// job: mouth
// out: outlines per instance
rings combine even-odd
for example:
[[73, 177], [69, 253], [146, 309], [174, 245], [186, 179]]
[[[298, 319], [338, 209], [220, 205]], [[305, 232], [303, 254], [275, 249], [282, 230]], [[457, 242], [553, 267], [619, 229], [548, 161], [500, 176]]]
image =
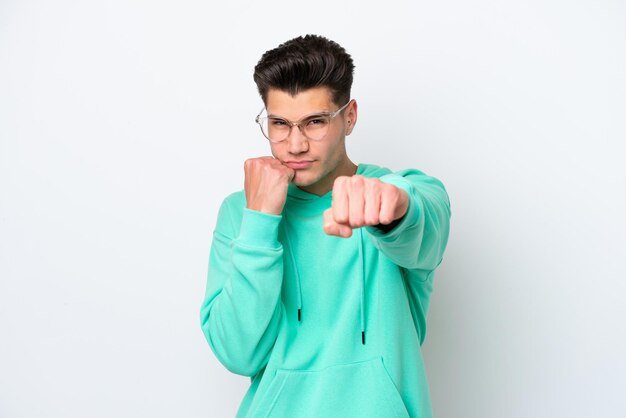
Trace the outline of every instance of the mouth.
[[312, 160], [306, 160], [302, 161], [285, 161], [284, 164], [292, 169], [296, 170], [300, 170], [308, 168], [312, 165], [314, 161]]

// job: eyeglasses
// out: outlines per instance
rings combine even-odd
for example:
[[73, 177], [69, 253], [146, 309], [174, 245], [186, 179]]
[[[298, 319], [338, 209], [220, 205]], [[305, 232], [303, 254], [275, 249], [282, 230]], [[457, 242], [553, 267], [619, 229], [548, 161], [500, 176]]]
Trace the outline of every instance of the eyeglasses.
[[293, 126], [297, 126], [302, 134], [308, 139], [314, 141], [318, 141], [323, 139], [327, 135], [331, 121], [343, 110], [350, 104], [352, 100], [350, 101], [334, 112], [324, 112], [311, 115], [304, 118], [296, 122], [292, 122], [282, 118], [274, 116], [262, 116], [263, 112], [267, 112], [266, 108], [261, 109], [260, 113], [256, 116], [255, 121], [259, 125], [264, 136], [272, 143], [278, 143], [287, 139], [291, 133]]

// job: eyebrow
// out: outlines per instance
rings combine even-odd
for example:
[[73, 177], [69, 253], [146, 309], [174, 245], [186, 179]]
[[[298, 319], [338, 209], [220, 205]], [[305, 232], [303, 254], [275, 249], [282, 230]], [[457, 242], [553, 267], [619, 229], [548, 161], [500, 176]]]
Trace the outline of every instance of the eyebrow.
[[[319, 112], [315, 112], [300, 118], [300, 119], [297, 120], [303, 120], [312, 117], [325, 115], [334, 113], [332, 112], [334, 111], [321, 111]], [[288, 120], [288, 119], [282, 116], [272, 114], [268, 114], [268, 118], [280, 119], [284, 120]]]

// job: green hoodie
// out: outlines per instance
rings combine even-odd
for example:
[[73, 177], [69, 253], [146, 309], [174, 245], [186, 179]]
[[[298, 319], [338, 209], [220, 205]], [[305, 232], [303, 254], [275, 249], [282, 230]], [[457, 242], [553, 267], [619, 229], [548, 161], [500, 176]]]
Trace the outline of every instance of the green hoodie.
[[355, 229], [351, 238], [328, 236], [323, 232], [323, 211], [331, 206], [331, 192], [317, 197], [290, 184], [283, 215], [271, 215], [247, 209], [243, 190], [225, 198], [220, 209], [211, 247], [206, 294], [200, 310], [201, 327], [212, 350], [222, 364], [234, 373], [251, 377], [251, 385], [238, 410], [237, 418], [294, 417], [298, 418], [355, 417], [361, 418], [432, 417], [429, 389], [421, 352], [435, 267], [441, 263], [448, 238], [450, 206], [445, 188], [439, 180], [412, 169], [397, 172], [371, 165], [360, 164], [356, 174], [376, 178], [401, 188], [409, 194], [409, 207], [404, 217], [390, 230], [370, 227]]

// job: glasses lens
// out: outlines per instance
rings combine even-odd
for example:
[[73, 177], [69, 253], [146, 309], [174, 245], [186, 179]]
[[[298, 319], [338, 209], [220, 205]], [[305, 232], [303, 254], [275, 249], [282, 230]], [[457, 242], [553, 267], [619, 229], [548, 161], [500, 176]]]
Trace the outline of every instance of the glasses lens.
[[261, 126], [265, 135], [270, 141], [275, 142], [279, 142], [287, 138], [289, 134], [290, 128], [289, 124], [283, 119], [270, 117], [263, 120], [263, 122]]
[[312, 140], [319, 140], [323, 139], [326, 135], [328, 131], [331, 119], [330, 116], [324, 115], [319, 115], [315, 116], [312, 116], [303, 120], [301, 125], [303, 130], [306, 137]]

